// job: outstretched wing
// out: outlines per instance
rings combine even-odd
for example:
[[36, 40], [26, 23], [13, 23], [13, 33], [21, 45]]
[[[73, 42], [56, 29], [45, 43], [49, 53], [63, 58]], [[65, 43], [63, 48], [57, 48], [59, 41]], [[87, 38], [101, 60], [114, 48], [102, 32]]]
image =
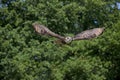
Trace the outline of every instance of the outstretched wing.
[[64, 41], [64, 37], [57, 34], [53, 32], [46, 27], [37, 23], [34, 23], [32, 24], [36, 32], [42, 35], [47, 35], [55, 37], [63, 41]]
[[105, 28], [104, 27], [102, 28], [96, 28], [84, 31], [78, 34], [73, 37], [73, 40], [84, 40], [94, 38], [100, 35], [101, 35]]

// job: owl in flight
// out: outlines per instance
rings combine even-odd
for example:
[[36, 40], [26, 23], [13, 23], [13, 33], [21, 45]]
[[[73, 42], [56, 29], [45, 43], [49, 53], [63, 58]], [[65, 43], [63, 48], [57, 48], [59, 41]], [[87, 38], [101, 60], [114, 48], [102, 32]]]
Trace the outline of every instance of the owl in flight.
[[72, 37], [69, 36], [65, 37], [57, 34], [53, 32], [49, 29], [43, 25], [41, 25], [37, 23], [33, 23], [32, 25], [37, 33], [41, 34], [42, 35], [47, 35], [52, 36], [59, 39], [62, 43], [69, 43], [75, 40], [86, 40], [94, 38], [102, 34], [105, 28], [104, 27], [100, 28], [96, 28], [88, 30], [82, 31], [84, 32], [79, 33], [76, 35]]

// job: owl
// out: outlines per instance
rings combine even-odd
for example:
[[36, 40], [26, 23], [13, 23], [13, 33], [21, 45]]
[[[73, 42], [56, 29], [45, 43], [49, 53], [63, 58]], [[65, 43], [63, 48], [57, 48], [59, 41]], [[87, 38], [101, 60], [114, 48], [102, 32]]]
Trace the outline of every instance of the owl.
[[68, 36], [62, 36], [53, 32], [45, 26], [43, 25], [41, 25], [37, 23], [33, 23], [32, 26], [34, 27], [35, 31], [41, 35], [46, 35], [51, 36], [57, 38], [63, 43], [67, 44], [73, 42], [71, 41], [80, 40], [87, 40], [97, 37], [102, 34], [105, 28], [106, 27], [99, 28], [95, 28], [88, 30], [86, 30], [73, 36], [74, 37]]

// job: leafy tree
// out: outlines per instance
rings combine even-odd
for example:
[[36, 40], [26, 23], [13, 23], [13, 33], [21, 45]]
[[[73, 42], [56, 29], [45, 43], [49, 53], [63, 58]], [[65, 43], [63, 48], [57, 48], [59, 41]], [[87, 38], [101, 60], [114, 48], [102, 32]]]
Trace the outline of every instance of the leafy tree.
[[[82, 1], [76, 0], [72, 1], [70, 0], [66, 1], [62, 0], [9, 0], [2, 0], [0, 6], [1, 4], [0, 11], [0, 67], [0, 79], [3, 80], [112, 80], [116, 80], [120, 79], [119, 75], [120, 69], [120, 30], [120, 26], [119, 28], [120, 22], [120, 13], [117, 7], [117, 4], [115, 0], [80, 0]], [[51, 30], [61, 35], [71, 35], [87, 29], [104, 26], [106, 29], [104, 33], [100, 37], [90, 40], [85, 41], [83, 40], [79, 41], [75, 41], [70, 44], [66, 45], [67, 44], [61, 45], [54, 43], [55, 38], [37, 35], [34, 31], [32, 25], [33, 22], [37, 22], [44, 25], [48, 26]]]

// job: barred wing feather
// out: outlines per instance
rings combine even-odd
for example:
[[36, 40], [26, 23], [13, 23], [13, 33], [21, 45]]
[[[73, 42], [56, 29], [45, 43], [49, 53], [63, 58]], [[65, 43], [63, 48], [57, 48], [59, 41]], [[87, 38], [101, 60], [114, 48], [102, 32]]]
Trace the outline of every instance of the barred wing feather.
[[100, 35], [101, 35], [104, 30], [104, 26], [103, 28], [96, 28], [84, 31], [78, 34], [73, 37], [73, 40], [82, 40], [94, 38]]
[[42, 25], [35, 23], [32, 24], [36, 32], [42, 35], [47, 35], [55, 37], [63, 41], [64, 41], [64, 37], [53, 32], [46, 27]]

